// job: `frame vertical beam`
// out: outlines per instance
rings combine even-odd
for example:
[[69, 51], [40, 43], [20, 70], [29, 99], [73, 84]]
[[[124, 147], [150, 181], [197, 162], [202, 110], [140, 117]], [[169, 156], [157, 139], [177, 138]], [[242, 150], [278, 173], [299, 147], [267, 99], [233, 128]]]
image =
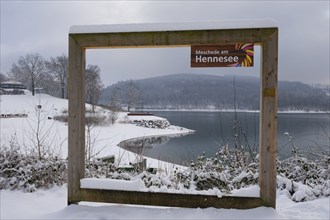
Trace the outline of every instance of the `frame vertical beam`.
[[259, 150], [260, 154], [259, 169], [259, 174], [260, 196], [268, 206], [275, 208], [276, 204], [276, 150], [277, 128], [277, 93], [278, 59], [278, 30], [276, 29], [262, 44], [262, 63], [260, 101], [260, 133]]
[[80, 189], [80, 179], [84, 178], [85, 174], [85, 103], [85, 49], [80, 46], [72, 36], [69, 36], [69, 64], [68, 85], [70, 85], [68, 89], [69, 106], [68, 129], [69, 134], [68, 161], [68, 204], [80, 202], [73, 199], [79, 197]]

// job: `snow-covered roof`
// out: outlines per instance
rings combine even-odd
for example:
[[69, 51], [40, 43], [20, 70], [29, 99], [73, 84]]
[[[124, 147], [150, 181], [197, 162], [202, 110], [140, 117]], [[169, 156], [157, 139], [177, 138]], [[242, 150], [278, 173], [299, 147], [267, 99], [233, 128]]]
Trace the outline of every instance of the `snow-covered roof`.
[[275, 21], [271, 19], [254, 19], [252, 20], [229, 20], [219, 21], [197, 22], [191, 22], [177, 23], [179, 22], [171, 23], [146, 23], [124, 24], [119, 24], [97, 25], [75, 25], [70, 27], [69, 33], [72, 34], [95, 33], [113, 33], [136, 32], [142, 32], [165, 31], [174, 31], [197, 30], [209, 30], [232, 29], [241, 29], [264, 28], [271, 28], [278, 27]]
[[17, 81], [11, 80], [9, 81], [1, 82], [0, 84], [7, 84], [18, 85], [22, 85], [22, 83]]

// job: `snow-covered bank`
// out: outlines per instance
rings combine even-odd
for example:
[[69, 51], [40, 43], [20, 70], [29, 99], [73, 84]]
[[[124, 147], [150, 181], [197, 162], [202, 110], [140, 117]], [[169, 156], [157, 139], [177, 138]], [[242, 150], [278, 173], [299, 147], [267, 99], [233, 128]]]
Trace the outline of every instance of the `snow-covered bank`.
[[1, 208], [0, 215], [0, 219], [310, 219], [330, 219], [329, 211], [330, 203], [329, 197], [301, 203], [296, 203], [289, 199], [284, 195], [277, 195], [276, 211], [271, 208], [261, 207], [253, 209], [244, 210], [211, 208], [201, 209], [161, 207], [139, 206], [133, 205], [109, 204], [82, 202], [78, 205], [73, 205], [67, 206], [66, 202], [67, 198], [67, 191], [66, 186], [62, 186], [45, 191], [43, 189], [33, 193], [24, 193], [20, 191], [16, 191], [0, 190], [0, 202]]
[[[40, 127], [40, 137], [46, 137], [42, 140], [42, 145], [49, 147], [51, 151], [62, 158], [66, 158], [68, 150], [67, 145], [68, 130], [67, 123], [60, 122], [52, 119], [56, 116], [67, 113], [68, 105], [68, 100], [56, 98], [45, 94], [38, 94], [35, 96], [29, 95], [2, 95], [0, 105], [0, 113], [5, 114], [27, 114], [27, 118], [4, 118], [0, 119], [1, 141], [1, 145], [9, 144], [13, 139], [27, 151], [35, 148], [36, 144], [36, 130]], [[149, 128], [135, 125], [131, 122], [139, 120], [152, 121], [166, 121], [166, 119], [155, 116], [128, 116], [123, 112], [118, 112], [114, 117], [116, 118], [114, 125], [109, 122], [102, 125], [93, 127], [90, 135], [93, 140], [93, 153], [100, 157], [114, 155], [117, 160], [116, 163], [120, 165], [125, 165], [136, 162], [137, 156], [133, 153], [116, 146], [124, 140], [140, 137], [169, 135], [182, 134], [189, 134], [192, 130], [187, 129], [172, 125], [166, 125], [164, 129]], [[170, 167], [174, 165], [151, 158], [147, 158], [147, 166], [154, 167]], [[101, 115], [108, 117], [111, 111], [96, 107], [96, 111]], [[86, 109], [91, 108], [87, 104]]]

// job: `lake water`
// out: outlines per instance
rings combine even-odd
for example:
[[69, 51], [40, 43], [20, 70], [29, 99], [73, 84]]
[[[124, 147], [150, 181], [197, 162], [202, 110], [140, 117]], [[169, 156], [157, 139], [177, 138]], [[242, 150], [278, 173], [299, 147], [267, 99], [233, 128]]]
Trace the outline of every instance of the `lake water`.
[[[178, 137], [171, 137], [143, 138], [144, 146], [142, 150], [138, 145], [142, 141], [126, 144], [125, 149], [161, 160], [179, 164], [183, 164], [187, 162], [195, 159], [204, 152], [206, 156], [214, 156], [221, 146], [227, 143], [233, 147], [237, 142], [247, 147], [248, 145], [252, 150], [258, 148], [259, 136], [259, 113], [251, 112], [238, 112], [236, 117], [241, 129], [240, 142], [235, 141], [233, 133], [234, 129], [235, 112], [208, 112], [158, 111], [153, 113], [158, 116], [163, 117], [169, 120], [171, 124], [195, 130], [194, 134]], [[301, 151], [316, 152], [329, 151], [330, 121], [329, 114], [315, 113], [278, 113], [278, 141], [277, 148], [279, 157], [287, 157], [291, 155], [292, 143]], [[283, 134], [286, 132], [292, 137], [292, 142], [289, 143], [288, 135]]]

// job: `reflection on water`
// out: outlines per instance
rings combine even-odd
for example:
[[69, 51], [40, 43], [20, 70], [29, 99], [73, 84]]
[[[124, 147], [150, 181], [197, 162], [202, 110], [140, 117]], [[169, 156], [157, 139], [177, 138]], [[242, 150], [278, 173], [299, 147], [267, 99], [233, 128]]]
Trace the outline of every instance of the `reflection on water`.
[[123, 141], [118, 144], [118, 146], [124, 149], [132, 152], [135, 153], [146, 156], [147, 152], [156, 145], [162, 145], [166, 144], [169, 140], [176, 137], [181, 137], [189, 134], [171, 134], [173, 135], [161, 136], [154, 136], [144, 137], [134, 138]]
[[120, 142], [118, 146], [124, 149], [137, 153], [144, 151], [149, 148], [153, 147], [154, 144], [160, 144], [165, 143], [171, 138], [167, 136], [151, 136], [153, 137], [149, 137], [135, 138]]

